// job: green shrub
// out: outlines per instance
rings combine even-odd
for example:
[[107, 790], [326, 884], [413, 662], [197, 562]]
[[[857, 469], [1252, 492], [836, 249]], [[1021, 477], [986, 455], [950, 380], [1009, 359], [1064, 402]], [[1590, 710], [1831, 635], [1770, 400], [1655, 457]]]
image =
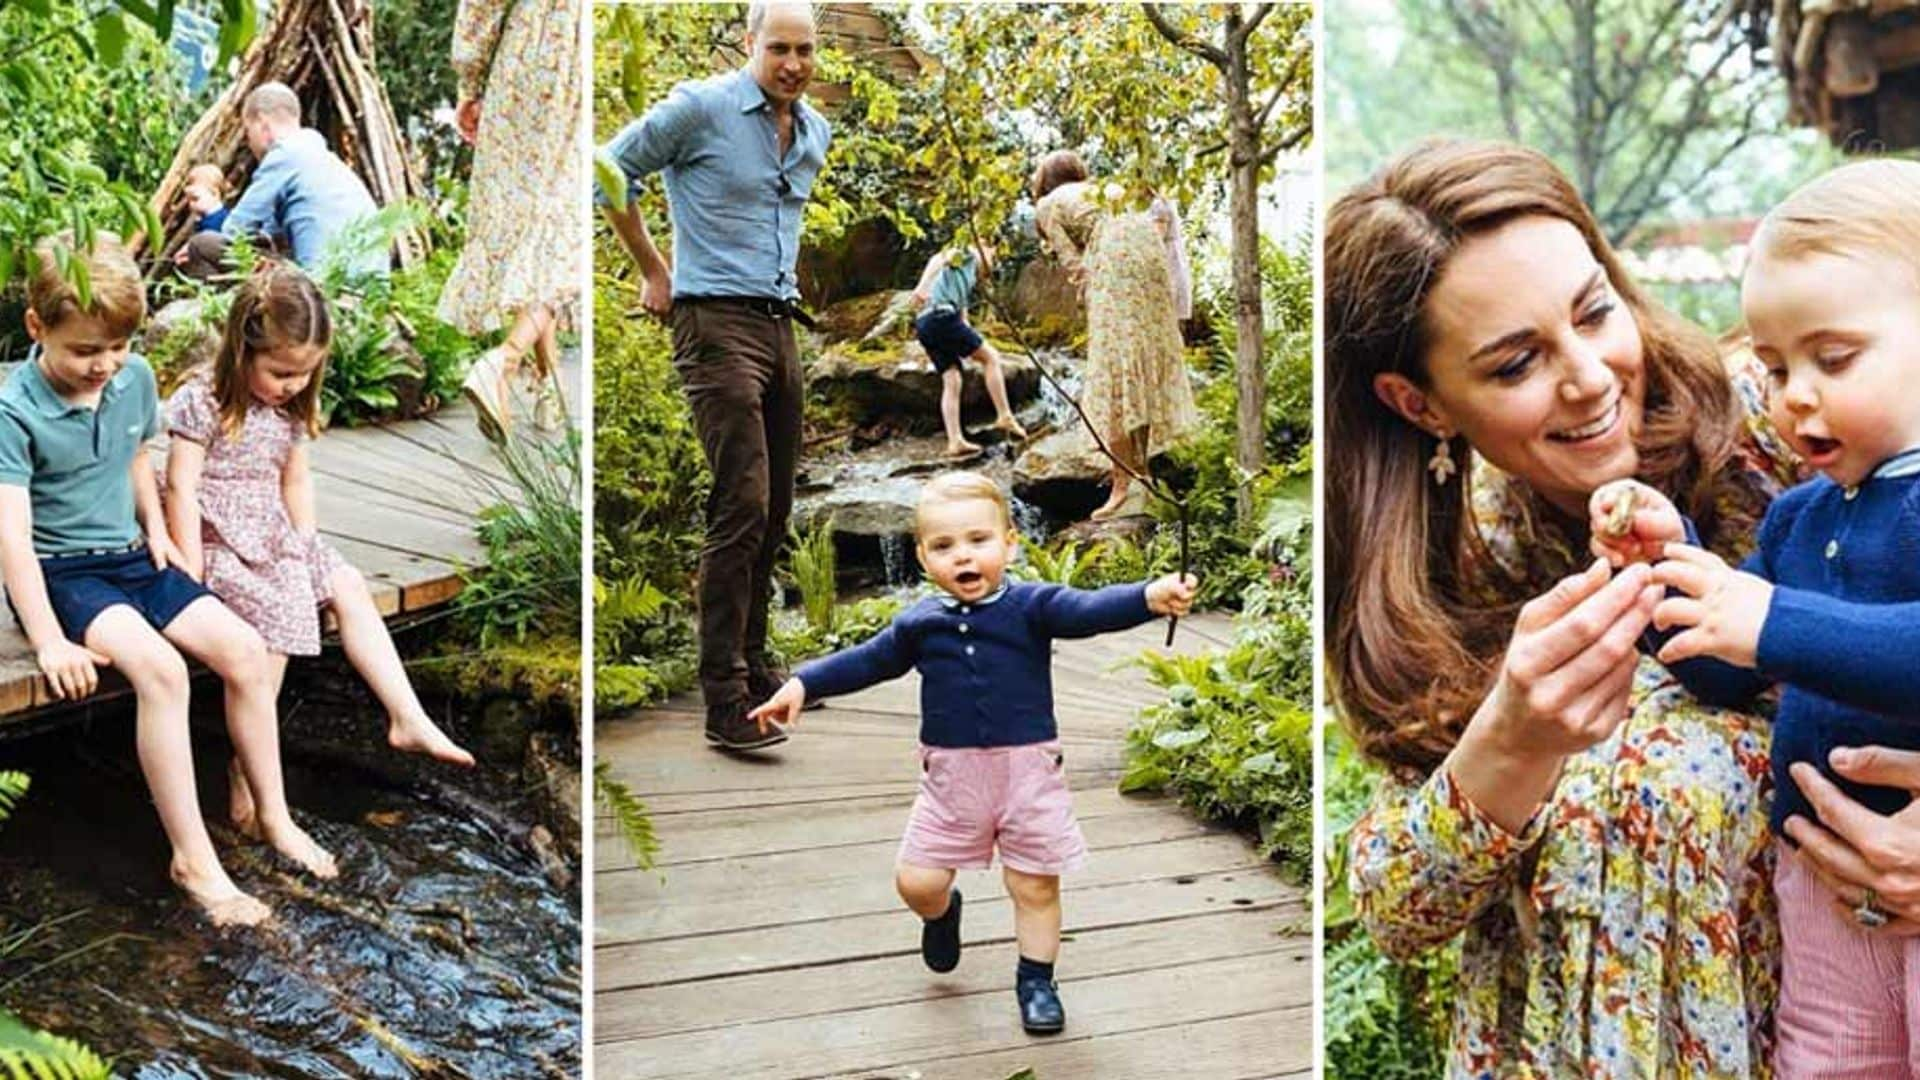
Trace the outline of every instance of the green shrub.
[[834, 628], [837, 598], [836, 559], [831, 516], [816, 520], [805, 534], [790, 527], [788, 551], [788, 577], [799, 594], [803, 613], [810, 629], [818, 633], [830, 633]]
[[593, 774], [596, 800], [614, 821], [616, 827], [640, 869], [652, 869], [660, 849], [659, 843], [644, 804], [628, 785], [612, 776], [608, 761], [596, 761]]
[[860, 644], [876, 634], [891, 622], [908, 601], [896, 595], [889, 594], [867, 598], [834, 607], [827, 630], [818, 629], [805, 617], [796, 618], [787, 613], [777, 613], [770, 633], [770, 645], [780, 661], [788, 665]]
[[478, 531], [486, 552], [486, 564], [472, 573], [455, 602], [456, 620], [486, 648], [506, 640], [522, 643], [532, 636], [577, 640], [581, 623], [581, 557], [582, 515], [579, 499], [579, 434], [571, 429], [553, 442], [531, 436], [518, 427], [506, 441], [494, 444], [496, 459], [504, 466], [508, 479], [498, 482], [475, 470], [496, 501], [481, 513]]

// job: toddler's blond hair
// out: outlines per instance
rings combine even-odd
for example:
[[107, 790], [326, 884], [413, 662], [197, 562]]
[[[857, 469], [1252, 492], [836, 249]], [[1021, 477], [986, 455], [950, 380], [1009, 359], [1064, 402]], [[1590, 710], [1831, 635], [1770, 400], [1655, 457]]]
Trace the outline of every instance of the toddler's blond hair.
[[[114, 337], [130, 337], [147, 315], [144, 283], [137, 264], [116, 235], [97, 230], [91, 249], [78, 249], [71, 231], [41, 239], [35, 246], [27, 286], [27, 305], [45, 328], [54, 329], [78, 313], [97, 319]], [[58, 252], [67, 251], [74, 262], [83, 266], [90, 293], [90, 303], [82, 305], [79, 289], [61, 271]]]
[[995, 505], [1002, 527], [1011, 531], [1012, 523], [1010, 506], [1007, 496], [997, 483], [983, 475], [973, 471], [951, 471], [934, 476], [923, 488], [916, 509], [915, 521], [916, 535], [923, 528], [922, 513], [931, 505], [977, 500], [988, 501]]
[[1851, 255], [1870, 254], [1897, 259], [1913, 270], [1915, 287], [1920, 287], [1920, 163], [1894, 159], [1876, 159], [1843, 165], [1801, 187], [1764, 217], [1751, 242], [1753, 262], [1765, 258], [1796, 259], [1810, 254]]
[[200, 163], [191, 167], [187, 174], [187, 185], [203, 185], [217, 197], [224, 198], [229, 189], [223, 172], [219, 166], [209, 163]]

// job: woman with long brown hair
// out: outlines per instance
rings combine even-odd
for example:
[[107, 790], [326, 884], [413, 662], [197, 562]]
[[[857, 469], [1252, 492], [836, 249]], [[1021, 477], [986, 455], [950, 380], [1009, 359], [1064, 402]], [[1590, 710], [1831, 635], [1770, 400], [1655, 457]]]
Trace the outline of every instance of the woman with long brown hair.
[[1701, 706], [1635, 647], [1661, 594], [1643, 565], [1613, 571], [1588, 555], [1588, 497], [1603, 483], [1631, 475], [1667, 494], [1695, 520], [1707, 545], [1730, 559], [1743, 555], [1769, 499], [1794, 478], [1795, 462], [1766, 425], [1761, 384], [1703, 333], [1660, 308], [1629, 279], [1575, 189], [1546, 157], [1512, 144], [1445, 141], [1418, 146], [1342, 197], [1329, 214], [1325, 252], [1328, 388], [1328, 660], [1336, 709], [1363, 753], [1390, 772], [1350, 839], [1351, 887], [1364, 922], [1382, 948], [1399, 956], [1464, 934], [1449, 1072], [1458, 1075], [1750, 1076], [1769, 1070], [1778, 955], [1765, 805], [1769, 732], [1763, 719]]

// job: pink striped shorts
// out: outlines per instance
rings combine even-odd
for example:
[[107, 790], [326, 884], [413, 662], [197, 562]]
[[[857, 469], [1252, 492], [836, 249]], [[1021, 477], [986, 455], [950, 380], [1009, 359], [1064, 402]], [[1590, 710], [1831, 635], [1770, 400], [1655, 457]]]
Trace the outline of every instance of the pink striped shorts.
[[996, 847], [1003, 866], [1028, 874], [1057, 875], [1080, 868], [1086, 860], [1086, 844], [1073, 813], [1060, 743], [1056, 740], [1018, 746], [981, 748], [920, 747], [921, 781], [897, 859], [910, 866], [939, 869], [983, 869], [989, 867]]
[[1877, 1078], [1920, 1075], [1920, 942], [1864, 929], [1834, 904], [1834, 895], [1784, 841], [1780, 843], [1774, 881], [1783, 936], [1783, 966], [1776, 1026], [1777, 1047], [1775, 1065], [1777, 1080], [1811, 1078]]

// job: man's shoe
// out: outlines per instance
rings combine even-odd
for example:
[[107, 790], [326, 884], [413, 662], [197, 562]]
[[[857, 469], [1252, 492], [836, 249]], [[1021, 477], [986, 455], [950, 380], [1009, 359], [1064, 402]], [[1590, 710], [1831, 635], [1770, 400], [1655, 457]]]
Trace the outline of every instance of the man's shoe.
[[949, 908], [938, 919], [923, 920], [921, 950], [923, 959], [929, 969], [937, 973], [951, 972], [958, 964], [961, 952], [960, 923], [963, 897], [957, 888], [951, 890]]
[[740, 751], [761, 749], [785, 742], [788, 737], [784, 731], [772, 725], [763, 731], [759, 724], [746, 716], [750, 706], [744, 701], [737, 699], [726, 703], [710, 705], [707, 710], [705, 737], [708, 742], [723, 749]]
[[1058, 994], [1057, 984], [1050, 979], [1033, 977], [1021, 979], [1015, 986], [1023, 1028], [1028, 1034], [1043, 1035], [1060, 1033], [1064, 1027], [1064, 1009]]

